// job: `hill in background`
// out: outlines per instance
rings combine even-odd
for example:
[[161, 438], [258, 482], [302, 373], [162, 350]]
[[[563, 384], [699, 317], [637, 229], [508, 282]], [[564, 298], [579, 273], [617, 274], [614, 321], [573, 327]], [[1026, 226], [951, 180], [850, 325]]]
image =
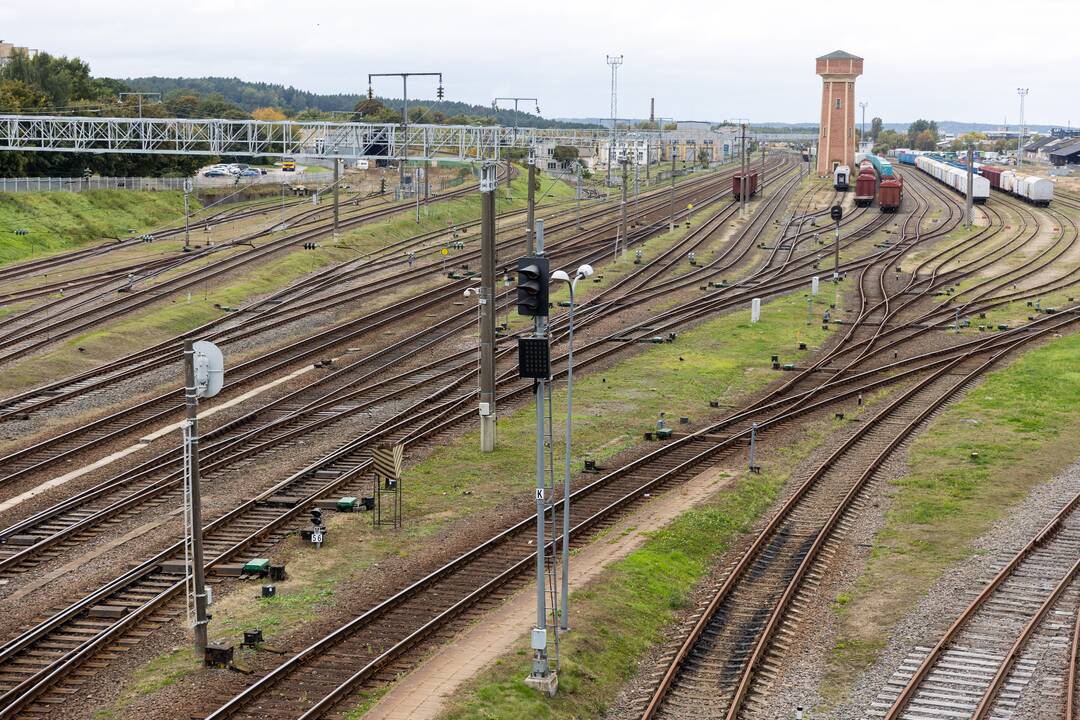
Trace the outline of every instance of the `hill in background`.
[[[194, 78], [170, 77], [142, 77], [125, 79], [120, 81], [139, 92], [157, 92], [163, 95], [178, 91], [194, 92], [202, 96], [217, 94], [248, 112], [258, 108], [273, 107], [290, 116], [309, 110], [332, 113], [350, 113], [367, 95], [355, 94], [320, 94], [272, 83], [243, 81], [237, 78], [214, 77]], [[446, 100], [409, 99], [410, 108], [424, 106], [448, 116], [464, 115], [491, 119], [494, 124], [510, 126], [515, 125], [515, 113], [511, 108], [494, 110], [489, 106]], [[587, 123], [546, 119], [538, 115], [523, 111], [517, 114], [517, 125], [541, 128], [577, 128], [596, 127]], [[388, 107], [400, 110], [402, 103], [401, 99], [379, 97], [380, 101]]]

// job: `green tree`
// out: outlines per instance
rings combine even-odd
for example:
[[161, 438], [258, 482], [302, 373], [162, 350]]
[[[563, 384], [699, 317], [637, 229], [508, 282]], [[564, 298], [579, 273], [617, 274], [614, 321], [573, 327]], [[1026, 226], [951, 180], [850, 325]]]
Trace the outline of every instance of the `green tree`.
[[705, 148], [701, 148], [698, 153], [698, 159], [702, 166], [707, 166], [709, 162], [710, 158], [710, 152]]
[[879, 117], [874, 117], [871, 122], [870, 136], [876, 141], [879, 137], [883, 129], [883, 120]]
[[938, 139], [937, 133], [927, 129], [918, 133], [913, 144], [914, 149], [921, 150], [935, 150]]
[[938, 136], [938, 129], [936, 121], [928, 121], [924, 119], [918, 119], [909, 126], [907, 134], [908, 136], [908, 143], [912, 146], [917, 148], [918, 143], [918, 139], [922, 133], [927, 132], [933, 138], [933, 142], [936, 143]]

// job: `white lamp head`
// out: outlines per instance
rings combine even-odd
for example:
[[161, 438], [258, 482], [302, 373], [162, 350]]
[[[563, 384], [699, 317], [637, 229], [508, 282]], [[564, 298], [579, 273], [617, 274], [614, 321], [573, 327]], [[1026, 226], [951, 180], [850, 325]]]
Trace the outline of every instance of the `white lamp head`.
[[577, 271], [577, 278], [583, 278], [590, 277], [594, 272], [592, 267], [588, 264], [582, 264]]
[[570, 278], [566, 272], [562, 270], [557, 270], [551, 274], [551, 280], [556, 281], [570, 282]]

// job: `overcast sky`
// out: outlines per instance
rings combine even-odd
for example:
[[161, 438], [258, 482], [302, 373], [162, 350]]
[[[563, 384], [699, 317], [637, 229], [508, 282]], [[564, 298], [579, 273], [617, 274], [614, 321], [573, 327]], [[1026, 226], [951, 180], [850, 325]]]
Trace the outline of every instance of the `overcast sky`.
[[[1080, 46], [1064, 39], [1080, 17], [1076, 0], [1029, 0], [1019, 4], [1002, 0], [907, 0], [893, 3], [774, 0], [764, 2], [657, 0], [520, 2], [327, 0], [308, 4], [275, 0], [190, 0], [180, 3], [146, 0], [4, 0], [0, 5], [0, 39], [86, 60], [96, 76], [236, 76], [246, 80], [280, 83], [318, 92], [365, 92], [367, 72], [442, 71], [448, 98], [485, 104], [498, 95], [538, 96], [544, 116], [609, 116], [610, 73], [604, 54], [624, 55], [619, 74], [619, 116], [646, 117], [650, 97], [656, 97], [658, 115], [689, 119], [748, 118], [753, 121], [817, 122], [821, 90], [813, 59], [838, 48], [865, 58], [865, 73], [857, 83], [857, 99], [868, 101], [867, 118], [880, 115], [887, 122], [906, 122], [916, 118], [1002, 123], [1019, 120], [1017, 86], [1030, 87], [1025, 116], [1029, 123], [1080, 123]], [[835, 31], [833, 20], [819, 20], [813, 11], [829, 7], [848, 16]], [[434, 85], [417, 79], [409, 95], [434, 98]], [[375, 86], [378, 94], [400, 97], [400, 85], [385, 79]]]

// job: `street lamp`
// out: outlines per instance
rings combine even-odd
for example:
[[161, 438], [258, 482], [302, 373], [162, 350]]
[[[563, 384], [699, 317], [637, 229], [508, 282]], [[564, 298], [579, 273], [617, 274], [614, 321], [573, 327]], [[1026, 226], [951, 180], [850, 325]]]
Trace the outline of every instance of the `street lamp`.
[[567, 413], [566, 418], [563, 509], [562, 574], [562, 611], [560, 615], [559, 630], [564, 632], [569, 630], [568, 622], [569, 550], [571, 458], [572, 408], [572, 381], [573, 363], [572, 354], [574, 303], [574, 292], [577, 281], [593, 274], [593, 268], [587, 264], [583, 264], [577, 270], [572, 280], [564, 270], [558, 270], [551, 274], [551, 281], [560, 281], [568, 283], [570, 299], [568, 318], [567, 390]]

